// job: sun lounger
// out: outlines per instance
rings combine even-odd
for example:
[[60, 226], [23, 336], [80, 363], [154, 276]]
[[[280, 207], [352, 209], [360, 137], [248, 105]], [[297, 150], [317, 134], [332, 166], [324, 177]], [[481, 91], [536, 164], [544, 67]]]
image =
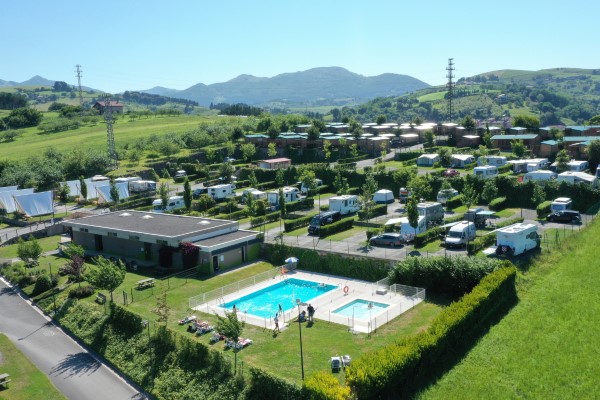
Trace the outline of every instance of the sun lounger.
[[330, 362], [331, 366], [332, 372], [339, 372], [343, 366], [341, 357], [337, 356], [333, 357], [332, 356]]
[[342, 356], [342, 363], [344, 368], [350, 365], [351, 361], [351, 357], [349, 355], [346, 355]]
[[209, 332], [212, 332], [214, 329], [214, 327], [210, 326], [204, 326], [206, 327], [201, 327], [196, 330], [196, 335], [199, 336]]
[[210, 340], [210, 343], [215, 343], [225, 339], [225, 336], [218, 333], [219, 332], [214, 332]]
[[234, 349], [241, 349], [253, 343], [254, 342], [250, 339], [239, 338], [238, 342], [236, 343], [235, 343], [231, 340], [226, 341], [225, 346]]
[[183, 325], [187, 324], [192, 321], [196, 320], [198, 318], [195, 316], [187, 316], [181, 320], [179, 320], [179, 325]]

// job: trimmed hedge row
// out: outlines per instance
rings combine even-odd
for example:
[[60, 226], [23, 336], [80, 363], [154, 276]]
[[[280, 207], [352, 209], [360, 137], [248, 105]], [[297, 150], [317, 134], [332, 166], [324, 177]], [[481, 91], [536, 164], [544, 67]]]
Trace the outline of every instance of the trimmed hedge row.
[[468, 254], [474, 254], [479, 251], [484, 249], [496, 243], [496, 232], [484, 236], [478, 237], [472, 241], [467, 244], [467, 248]]
[[425, 231], [425, 232], [415, 235], [414, 239], [414, 243], [415, 247], [422, 246], [427, 243], [437, 239], [445, 232], [445, 228], [441, 227], [442, 226], [437, 226]]
[[292, 247], [284, 245], [264, 243], [264, 245], [267, 260], [276, 265], [283, 265], [285, 259], [291, 256], [298, 257], [298, 269], [320, 273], [336, 275], [349, 278], [374, 282], [387, 277], [390, 269], [389, 262], [375, 259], [349, 258], [337, 254], [329, 253], [321, 254], [317, 251], [310, 249]]
[[493, 199], [489, 204], [489, 209], [495, 211], [499, 211], [505, 208], [506, 208], [506, 202], [507, 198], [505, 197], [500, 197]]
[[288, 212], [292, 212], [300, 210], [309, 209], [314, 207], [314, 198], [304, 198], [304, 199], [288, 203], [286, 203], [286, 211]]
[[512, 164], [508, 164], [501, 166], [497, 167], [498, 169], [498, 173], [501, 174], [508, 172], [510, 172], [514, 169], [513, 168]]
[[336, 378], [330, 373], [320, 371], [308, 378], [305, 382], [304, 390], [306, 394], [306, 398], [312, 400], [346, 400], [351, 398], [351, 389], [347, 386], [341, 386]]
[[517, 301], [515, 286], [516, 269], [508, 263], [506, 267], [498, 269], [482, 279], [480, 283], [469, 293], [447, 307], [435, 318], [427, 330], [414, 336], [400, 340], [377, 351], [366, 354], [355, 360], [346, 370], [346, 382], [353, 390], [357, 398], [410, 398], [439, 373], [442, 365], [448, 365], [448, 357], [454, 362], [464, 354], [501, 314], [506, 313]]
[[323, 238], [332, 234], [344, 231], [353, 228], [354, 218], [347, 218], [328, 225], [321, 226], [319, 230], [319, 238]]
[[[379, 204], [381, 205], [376, 205], [370, 208], [369, 213], [369, 218], [371, 218], [387, 214], [387, 208], [388, 204]], [[358, 210], [358, 215], [359, 219], [366, 219], [367, 217], [367, 211], [365, 210], [360, 210], [359, 212]]]
[[310, 214], [310, 215], [292, 220], [284, 220], [284, 230], [285, 232], [289, 232], [299, 228], [304, 227], [309, 225], [310, 221], [316, 214]]
[[514, 217], [498, 223], [496, 224], [496, 228], [501, 228], [518, 223], [522, 223], [524, 220], [524, 218], [520, 217]]
[[250, 367], [250, 378], [249, 387], [245, 397], [242, 397], [247, 400], [259, 400], [268, 399], [277, 400], [298, 399], [307, 399], [303, 389], [285, 380], [274, 376], [258, 368]]
[[235, 211], [231, 213], [224, 213], [216, 215], [214, 218], [218, 219], [233, 220], [238, 220], [246, 217], [247, 215], [247, 211], [245, 210], [238, 210], [240, 211]]
[[459, 207], [463, 205], [463, 196], [460, 194], [450, 199], [446, 202], [446, 208], [449, 209], [453, 209]]
[[539, 218], [543, 218], [549, 214], [550, 214], [552, 201], [545, 201], [541, 203], [536, 207], [537, 217]]
[[254, 227], [279, 220], [280, 216], [280, 214], [277, 210], [277, 212], [273, 212], [265, 215], [263, 216], [255, 217], [250, 219], [250, 227]]
[[460, 213], [446, 218], [444, 220], [444, 224], [456, 222], [460, 221], [464, 219], [464, 214]]

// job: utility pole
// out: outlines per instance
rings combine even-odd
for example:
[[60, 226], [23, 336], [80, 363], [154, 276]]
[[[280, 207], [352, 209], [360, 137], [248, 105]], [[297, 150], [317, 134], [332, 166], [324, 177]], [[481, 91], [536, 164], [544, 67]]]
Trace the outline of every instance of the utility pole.
[[78, 91], [80, 106], [83, 114], [84, 101], [83, 103], [82, 89], [81, 80], [82, 75], [81, 65], [78, 64], [74, 67], [76, 67], [76, 71], [78, 83]]
[[453, 118], [453, 92], [454, 84], [453, 80], [454, 76], [453, 71], [455, 70], [453, 60], [453, 58], [448, 58], [448, 66], [446, 67], [447, 73], [446, 77], [448, 78], [447, 89], [448, 89], [447, 96], [447, 104], [448, 122], [451, 122]]
[[110, 160], [111, 166], [114, 169], [118, 169], [118, 160], [116, 152], [114, 135], [113, 128], [114, 119], [112, 109], [111, 95], [106, 93], [104, 100], [103, 114], [107, 129], [107, 134], [108, 156]]

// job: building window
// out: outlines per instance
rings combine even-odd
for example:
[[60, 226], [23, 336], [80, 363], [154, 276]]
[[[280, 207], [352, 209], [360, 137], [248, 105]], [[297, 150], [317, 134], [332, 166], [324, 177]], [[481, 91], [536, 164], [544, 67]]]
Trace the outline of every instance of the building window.
[[138, 240], [138, 241], [140, 240], [139, 236], [135, 236], [131, 235], [129, 237], [130, 240]]
[[168, 242], [164, 240], [157, 240], [156, 243], [160, 245], [168, 245]]
[[108, 232], [107, 234], [108, 236], [117, 237], [117, 233], [113, 232]]
[[80, 228], [79, 230], [82, 232], [86, 232], [87, 234], [88, 230], [87, 228]]

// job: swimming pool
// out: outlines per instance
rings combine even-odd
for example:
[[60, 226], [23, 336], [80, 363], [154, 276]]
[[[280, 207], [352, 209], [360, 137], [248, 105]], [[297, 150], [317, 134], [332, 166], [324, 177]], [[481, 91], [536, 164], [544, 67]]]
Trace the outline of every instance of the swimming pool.
[[[389, 304], [374, 302], [361, 299], [357, 299], [331, 312], [333, 313], [347, 317], [354, 317], [355, 319], [368, 320], [371, 315], [375, 315], [389, 306]], [[372, 307], [369, 313], [369, 304], [372, 304]]]
[[221, 304], [219, 306], [231, 310], [235, 304], [237, 310], [261, 317], [266, 318], [271, 318], [276, 314], [280, 304], [285, 312], [286, 312], [297, 306], [296, 299], [300, 299], [303, 303], [308, 303], [317, 297], [337, 288], [337, 286], [324, 284], [294, 278], [290, 278], [276, 284], [269, 286], [237, 299]]

